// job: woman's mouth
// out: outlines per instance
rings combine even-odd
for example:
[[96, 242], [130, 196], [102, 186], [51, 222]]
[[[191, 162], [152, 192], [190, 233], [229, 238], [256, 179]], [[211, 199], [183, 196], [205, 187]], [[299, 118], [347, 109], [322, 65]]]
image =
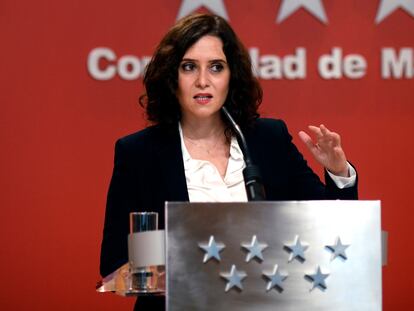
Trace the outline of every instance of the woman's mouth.
[[210, 94], [198, 94], [193, 97], [198, 104], [208, 104], [211, 100], [214, 97]]

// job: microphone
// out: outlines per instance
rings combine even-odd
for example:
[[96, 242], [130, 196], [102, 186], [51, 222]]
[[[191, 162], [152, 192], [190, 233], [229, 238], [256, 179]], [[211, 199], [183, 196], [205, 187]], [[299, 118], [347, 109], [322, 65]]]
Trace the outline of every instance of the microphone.
[[239, 126], [234, 120], [228, 111], [226, 107], [222, 106], [222, 110], [225, 116], [229, 121], [233, 129], [236, 134], [241, 149], [244, 156], [244, 159], [246, 166], [243, 171], [244, 181], [248, 199], [248, 201], [261, 201], [265, 200], [265, 193], [264, 188], [262, 182], [262, 178], [258, 167], [252, 163], [251, 156], [244, 136]]

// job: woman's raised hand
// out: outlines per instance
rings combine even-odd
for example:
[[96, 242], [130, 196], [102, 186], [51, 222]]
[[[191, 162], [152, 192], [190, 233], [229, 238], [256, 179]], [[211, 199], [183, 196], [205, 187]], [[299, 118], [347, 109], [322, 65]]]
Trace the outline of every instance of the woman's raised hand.
[[341, 139], [339, 134], [331, 131], [323, 125], [318, 126], [320, 127], [310, 125], [308, 127], [316, 139], [314, 141], [306, 132], [302, 131], [299, 132], [299, 136], [313, 155], [316, 160], [334, 175], [347, 177], [349, 176], [348, 165], [345, 154], [341, 146]]

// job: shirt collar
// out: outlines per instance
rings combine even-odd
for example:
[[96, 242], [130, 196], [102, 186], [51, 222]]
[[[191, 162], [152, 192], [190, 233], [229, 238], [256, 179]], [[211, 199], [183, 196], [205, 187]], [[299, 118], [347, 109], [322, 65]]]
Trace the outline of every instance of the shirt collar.
[[191, 157], [185, 145], [182, 128], [181, 126], [181, 122], [179, 122], [179, 131], [180, 137], [181, 147], [183, 158], [184, 163], [185, 163], [191, 160]]
[[240, 147], [236, 138], [237, 137], [232, 136], [230, 146], [230, 157], [236, 160], [244, 159], [244, 157]]

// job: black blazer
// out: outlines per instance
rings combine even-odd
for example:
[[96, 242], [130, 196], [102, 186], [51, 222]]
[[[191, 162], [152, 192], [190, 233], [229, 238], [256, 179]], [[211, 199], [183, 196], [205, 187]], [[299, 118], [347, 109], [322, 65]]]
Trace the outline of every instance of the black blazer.
[[[128, 261], [127, 238], [129, 227], [129, 213], [133, 211], [154, 211], [159, 213], [159, 223], [162, 230], [164, 225], [164, 201], [189, 201], [182, 157], [178, 125], [168, 127], [153, 126], [118, 140], [115, 146], [115, 157], [113, 174], [108, 193], [101, 253], [101, 262], [100, 271], [102, 276], [108, 275]], [[322, 183], [317, 175], [311, 170], [294, 144], [284, 122], [280, 120], [266, 119], [258, 119], [253, 127], [244, 129], [245, 137], [255, 164], [259, 166], [263, 179], [267, 200], [273, 201], [286, 200], [353, 199], [357, 199], [357, 186], [344, 189], [338, 189], [327, 173], [325, 174], [326, 186]]]

